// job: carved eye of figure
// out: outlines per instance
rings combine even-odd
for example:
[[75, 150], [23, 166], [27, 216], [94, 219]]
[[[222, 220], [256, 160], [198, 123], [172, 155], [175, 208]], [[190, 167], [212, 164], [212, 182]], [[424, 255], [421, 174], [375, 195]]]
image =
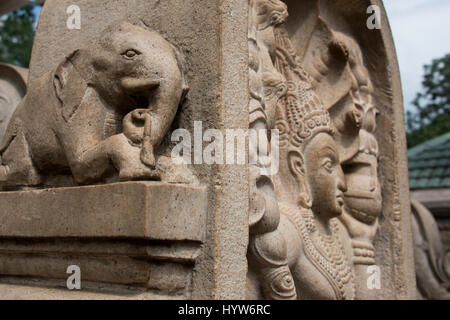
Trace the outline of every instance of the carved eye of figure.
[[133, 49], [129, 49], [122, 54], [125, 58], [130, 59], [132, 59], [141, 54], [139, 51]]
[[322, 165], [329, 173], [332, 173], [333, 169], [333, 162], [330, 158], [326, 158], [328, 159], [325, 159]]

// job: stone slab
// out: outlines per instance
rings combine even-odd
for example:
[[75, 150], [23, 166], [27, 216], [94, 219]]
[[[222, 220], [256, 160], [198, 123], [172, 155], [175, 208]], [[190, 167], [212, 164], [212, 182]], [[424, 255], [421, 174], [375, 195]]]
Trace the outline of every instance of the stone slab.
[[155, 182], [127, 182], [107, 185], [10, 192], [0, 193], [0, 237], [19, 238], [135, 238], [151, 240], [180, 240], [199, 241], [203, 240], [206, 215], [206, 190], [201, 187], [190, 187], [179, 185], [171, 185]]

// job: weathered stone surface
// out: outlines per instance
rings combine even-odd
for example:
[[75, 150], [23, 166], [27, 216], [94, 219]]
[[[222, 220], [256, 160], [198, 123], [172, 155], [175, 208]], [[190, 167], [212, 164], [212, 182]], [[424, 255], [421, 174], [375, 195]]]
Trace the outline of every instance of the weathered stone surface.
[[[251, 101], [249, 107], [251, 125], [270, 130], [278, 129], [280, 137], [279, 153], [272, 150], [272, 161], [279, 161], [279, 171], [276, 175], [258, 174], [257, 165], [251, 173], [251, 234], [248, 257], [250, 266], [248, 297], [275, 299], [403, 299], [415, 297], [415, 287], [408, 197], [402, 100], [398, 69], [391, 35], [381, 1], [300, 1], [255, 0], [250, 2], [251, 12], [249, 17], [250, 87]], [[371, 5], [375, 5], [381, 16], [380, 28], [368, 28], [366, 10]], [[381, 278], [380, 285], [370, 285], [374, 272]], [[261, 148], [250, 151], [255, 153], [268, 151]]]

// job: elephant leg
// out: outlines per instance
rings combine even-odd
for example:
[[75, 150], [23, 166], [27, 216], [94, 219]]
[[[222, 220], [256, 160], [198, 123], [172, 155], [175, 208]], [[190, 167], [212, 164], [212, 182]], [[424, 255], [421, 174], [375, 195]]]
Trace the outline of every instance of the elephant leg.
[[112, 166], [118, 171], [120, 180], [123, 181], [137, 180], [147, 178], [154, 180], [157, 177], [156, 170], [152, 169], [141, 162], [141, 148], [136, 147], [131, 145], [124, 134], [117, 134], [93, 145], [84, 144], [82, 145], [67, 145], [66, 150], [70, 156], [69, 162], [74, 178], [77, 183], [83, 184], [100, 179]]

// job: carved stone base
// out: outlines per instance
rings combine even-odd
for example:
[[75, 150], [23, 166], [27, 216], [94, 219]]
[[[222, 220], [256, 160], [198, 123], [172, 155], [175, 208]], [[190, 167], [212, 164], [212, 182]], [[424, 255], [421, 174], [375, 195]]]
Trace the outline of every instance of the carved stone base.
[[[179, 186], [153, 182], [131, 182], [97, 186], [40, 190], [0, 193], [0, 283], [0, 297], [36, 298], [38, 291], [51, 298], [53, 291], [46, 291], [41, 288], [66, 288], [68, 265], [80, 266], [82, 290], [100, 292], [99, 298], [105, 298], [109, 295], [139, 298], [189, 298], [192, 273], [203, 239], [206, 220], [206, 189], [199, 187]], [[27, 289], [23, 286], [40, 287]]]

